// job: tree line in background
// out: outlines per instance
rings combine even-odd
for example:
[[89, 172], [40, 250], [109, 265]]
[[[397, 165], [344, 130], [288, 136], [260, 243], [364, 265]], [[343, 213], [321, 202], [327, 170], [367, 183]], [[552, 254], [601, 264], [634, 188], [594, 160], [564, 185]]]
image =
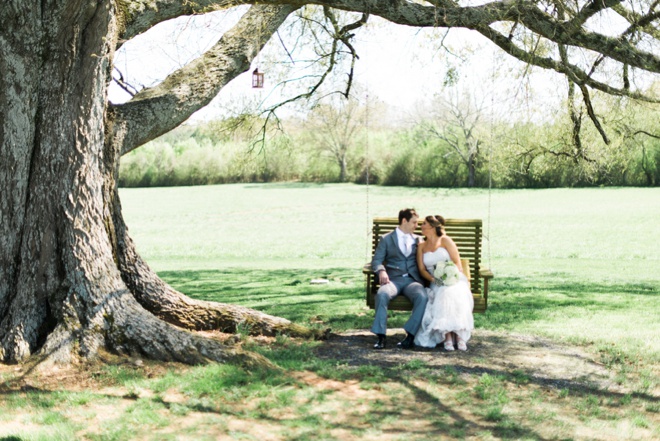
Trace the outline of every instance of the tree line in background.
[[213, 121], [202, 124], [183, 126], [122, 157], [118, 183], [125, 187], [199, 185], [230, 183], [298, 181], [307, 182], [347, 182], [402, 186], [447, 187], [535, 188], [589, 186], [658, 186], [660, 182], [660, 112], [657, 105], [635, 102], [622, 98], [600, 97], [608, 101], [609, 114], [599, 115], [606, 138], [591, 124], [581, 124], [587, 111], [567, 102], [567, 112], [547, 122], [511, 122], [486, 116], [486, 107], [465, 96], [453, 100], [437, 99], [424, 115], [406, 124], [386, 124], [386, 109], [361, 105], [355, 100], [315, 106], [304, 118], [291, 118], [281, 122], [284, 129], [268, 131], [264, 144], [255, 144], [255, 135], [263, 125], [263, 119], [246, 117]]

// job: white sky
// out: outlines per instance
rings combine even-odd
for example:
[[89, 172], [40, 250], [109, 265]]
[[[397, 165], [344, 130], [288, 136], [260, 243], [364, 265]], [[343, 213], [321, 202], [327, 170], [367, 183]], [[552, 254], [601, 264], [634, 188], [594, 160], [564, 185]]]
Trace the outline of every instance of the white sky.
[[[356, 67], [355, 81], [364, 87], [370, 99], [378, 99], [394, 107], [402, 118], [417, 109], [435, 95], [445, 93], [443, 82], [449, 65], [459, 69], [460, 77], [459, 87], [478, 97], [485, 97], [510, 117], [531, 118], [552, 115], [566, 93], [565, 80], [556, 74], [539, 71], [523, 81], [519, 76], [524, 65], [508, 56], [474, 31], [452, 29], [444, 42], [456, 55], [466, 50], [473, 53], [466, 62], [442, 50], [431, 48], [428, 31], [390, 24], [373, 17], [369, 32], [357, 32], [355, 45], [360, 57]], [[223, 11], [194, 17], [184, 17], [161, 24], [125, 44], [116, 55], [115, 63], [130, 83], [146, 86], [154, 85], [170, 73], [214, 44], [222, 33], [238, 20], [240, 11], [230, 12]], [[266, 73], [266, 87], [262, 90], [251, 89], [251, 72], [241, 75], [223, 89], [215, 101], [192, 117], [193, 121], [222, 117], [224, 104], [279, 100], [283, 96], [273, 88], [276, 80], [268, 75], [268, 54], [263, 54], [259, 68]], [[111, 102], [123, 102], [130, 97], [113, 83], [109, 90]], [[278, 45], [277, 39], [272, 39], [269, 45]], [[514, 101], [505, 97], [516, 97]]]

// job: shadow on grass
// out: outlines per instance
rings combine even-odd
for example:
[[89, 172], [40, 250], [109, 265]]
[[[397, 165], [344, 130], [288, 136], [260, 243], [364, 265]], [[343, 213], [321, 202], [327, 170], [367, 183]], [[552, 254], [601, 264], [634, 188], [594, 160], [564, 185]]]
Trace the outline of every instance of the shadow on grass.
[[[648, 415], [656, 411], [660, 398], [651, 392], [612, 389], [608, 379], [597, 380], [586, 370], [584, 375], [578, 376], [571, 370], [550, 373], [544, 369], [527, 370], [509, 361], [517, 355], [529, 355], [525, 344], [513, 345], [505, 337], [496, 335], [479, 336], [468, 354], [447, 353], [438, 349], [419, 349], [404, 351], [392, 347], [383, 351], [370, 350], [374, 340], [367, 332], [355, 335], [332, 336], [330, 340], [315, 351], [319, 359], [332, 364], [335, 368], [327, 371], [322, 365], [314, 369], [319, 375], [334, 379], [396, 384], [404, 388], [415, 397], [408, 406], [405, 401], [399, 401], [402, 413], [417, 412], [424, 418], [438, 421], [438, 435], [463, 439], [490, 433], [500, 439], [544, 439], [536, 430], [534, 424], [515, 414], [501, 413], [489, 421], [488, 412], [493, 403], [480, 399], [474, 385], [484, 378], [491, 378], [509, 385], [501, 389], [511, 391], [546, 391], [544, 396], [560, 407], [575, 413], [575, 405], [581, 400], [593, 401], [593, 407], [606, 416], [613, 407], [628, 406], [632, 409], [647, 409]], [[448, 389], [468, 397], [466, 402], [455, 404], [456, 408], [448, 407], [441, 398]], [[579, 358], [586, 364], [596, 367], [601, 367], [587, 356], [568, 351], [564, 356], [571, 359]], [[386, 419], [387, 415], [372, 411], [374, 418]], [[438, 396], [423, 385], [435, 385]], [[452, 424], [447, 424], [442, 418], [448, 418]], [[524, 392], [518, 399], [527, 399]], [[558, 349], [552, 346], [546, 349], [552, 351]], [[637, 400], [632, 405], [630, 398]], [[402, 338], [403, 333], [395, 337]]]
[[[325, 268], [321, 269], [279, 270], [237, 269], [161, 272], [160, 276], [174, 288], [196, 299], [243, 305], [306, 325], [318, 323], [325, 327], [330, 326], [336, 332], [351, 329], [369, 329], [374, 313], [364, 305], [364, 278], [358, 269], [344, 268]], [[651, 312], [656, 309], [660, 315], [660, 307], [655, 300], [660, 291], [657, 285], [650, 283], [629, 284], [580, 282], [568, 280], [562, 274], [526, 279], [511, 277], [494, 279], [491, 285], [488, 311], [484, 314], [475, 314], [476, 327], [490, 329], [509, 328], [535, 321], [548, 319], [550, 313], [563, 318], [580, 317], [587, 313], [622, 312], [636, 310]], [[401, 327], [409, 316], [409, 312], [391, 312], [389, 327]], [[327, 279], [329, 283], [322, 285], [311, 284], [312, 279]]]
[[[567, 378], [542, 370], [534, 372], [522, 372], [512, 360], [517, 356], [527, 354], [527, 346], [532, 345], [539, 346], [550, 351], [558, 350], [554, 347], [546, 347], [544, 341], [513, 342], [504, 335], [481, 335], [469, 344], [470, 349], [466, 354], [448, 353], [440, 348], [430, 349], [418, 347], [410, 351], [405, 351], [395, 348], [395, 343], [406, 335], [402, 332], [398, 335], [388, 335], [388, 349], [379, 352], [371, 349], [375, 339], [370, 333], [360, 333], [353, 335], [332, 335], [325, 346], [321, 345], [314, 352], [319, 358], [344, 365], [350, 369], [346, 372], [354, 372], [362, 366], [377, 366], [387, 372], [389, 377], [395, 378], [407, 370], [406, 366], [418, 359], [425, 367], [429, 363], [435, 364], [432, 369], [438, 376], [450, 371], [452, 375], [463, 374], [478, 376], [485, 374], [502, 378], [513, 384], [533, 384], [558, 390], [566, 389], [574, 393], [585, 395], [589, 394], [621, 398], [626, 394], [616, 391], [606, 390], [594, 381], [580, 377]], [[601, 364], [595, 362], [587, 355], [569, 351], [563, 355], [572, 360], [578, 359], [585, 364], [604, 369]], [[629, 395], [653, 403], [660, 403], [660, 397], [644, 392], [629, 392]], [[502, 367], [496, 367], [494, 362], [489, 362], [490, 358], [512, 366], [510, 371]], [[328, 375], [333, 375], [331, 370]], [[576, 374], [572, 372], [566, 375]]]
[[559, 322], [563, 319], [582, 317], [589, 314], [629, 313], [632, 320], [635, 316], [635, 310], [650, 313], [655, 309], [660, 315], [660, 307], [655, 300], [660, 292], [658, 285], [650, 282], [646, 283], [625, 284], [604, 282], [600, 283], [565, 280], [556, 281], [565, 278], [558, 274], [558, 277], [541, 277], [536, 279], [502, 278], [493, 283], [489, 298], [489, 306], [486, 314], [475, 316], [477, 326], [491, 329], [504, 328], [542, 320], [548, 320], [551, 315], [555, 316]]
[[[401, 367], [401, 360], [394, 360], [389, 363], [381, 359], [374, 367], [373, 337], [366, 334], [358, 336], [342, 336], [336, 352], [321, 356], [305, 344], [293, 343], [281, 359], [289, 359], [292, 366], [285, 371], [308, 369], [333, 379], [341, 373], [343, 380], [352, 379], [373, 384], [374, 376], [401, 386], [412, 394], [413, 399], [379, 407], [378, 403], [369, 403], [368, 412], [348, 418], [343, 423], [329, 423], [301, 411], [287, 416], [284, 427], [306, 427], [342, 428], [358, 434], [371, 427], [390, 426], [402, 415], [420, 415], [428, 421], [435, 421], [431, 430], [427, 425], [418, 433], [409, 433], [417, 428], [401, 427], [401, 434], [460, 439], [488, 432], [501, 439], [543, 439], [531, 423], [502, 419], [499, 423], [487, 424], [480, 413], [485, 404], [470, 396], [477, 403], [469, 406], [471, 412], [458, 412], [421, 387], [416, 380], [432, 378], [440, 383], [441, 376], [450, 370], [462, 375], [480, 377], [487, 374], [513, 384], [520, 384], [520, 374], [480, 363], [470, 366], [448, 363], [440, 373], [423, 368], [417, 371]], [[337, 332], [349, 329], [369, 329], [374, 313], [365, 309], [363, 279], [359, 270], [340, 268], [317, 270], [247, 270], [243, 269], [161, 272], [161, 277], [175, 288], [197, 299], [239, 304], [288, 318], [302, 324], [322, 322], [324, 327], [330, 326]], [[564, 317], [579, 317], [586, 312], [656, 310], [658, 287], [648, 284], [573, 283], [558, 279], [537, 279], [501, 278], [493, 280], [489, 311], [478, 317], [482, 327], [488, 328], [547, 319], [550, 312], [562, 311]], [[598, 406], [607, 412], [605, 401], [624, 402], [624, 394], [571, 378], [547, 378], [540, 375], [525, 374], [524, 383], [546, 388], [570, 390], [570, 396], [579, 398], [595, 396], [604, 398]], [[29, 390], [0, 389], [1, 396], [24, 395], [30, 397], [29, 404], [47, 408], [56, 405], [58, 394], [33, 388]], [[212, 405], [207, 401], [194, 400], [184, 403], [169, 403], [159, 395], [152, 400], [166, 406], [184, 406], [192, 411], [245, 416], [239, 413]], [[649, 407], [657, 408], [658, 397], [634, 391], [630, 396], [643, 401]], [[409, 316], [408, 312], [394, 313], [389, 323], [392, 328], [401, 326]], [[257, 416], [263, 420], [280, 421], [277, 417], [265, 411]], [[264, 355], [282, 364], [273, 354], [275, 347], [264, 349]], [[329, 284], [313, 285], [309, 281], [320, 278], [327, 279]], [[293, 434], [289, 439], [314, 439], [305, 435]], [[346, 350], [348, 346], [358, 346], [365, 351]], [[503, 343], [494, 336], [492, 344]], [[257, 377], [256, 382], [269, 381]], [[476, 351], [478, 343], [472, 346]]]
[[[347, 268], [331, 268], [327, 269], [277, 270], [242, 269], [162, 272], [158, 274], [174, 288], [196, 299], [241, 305], [259, 310], [272, 315], [280, 316], [304, 325], [315, 325], [326, 328], [330, 325], [337, 330], [354, 329], [370, 326], [370, 313], [365, 307], [361, 273]], [[326, 284], [312, 284], [311, 280], [328, 280]]]
[[400, 384], [408, 389], [415, 398], [415, 402], [429, 404], [431, 409], [438, 415], [431, 415], [432, 418], [440, 421], [444, 421], [437, 418], [444, 418], [448, 417], [452, 420], [452, 424], [436, 424], [437, 430], [433, 434], [441, 438], [448, 433], [457, 438], [465, 438], [484, 434], [485, 432], [489, 432], [501, 439], [528, 439], [541, 440], [545, 439], [538, 433], [531, 428], [518, 423], [509, 424], [505, 429], [501, 424], [494, 427], [490, 425], [482, 424], [475, 419], [465, 418], [465, 412], [458, 412], [453, 408], [444, 404], [435, 396], [422, 389], [407, 379], [403, 378], [398, 378]]

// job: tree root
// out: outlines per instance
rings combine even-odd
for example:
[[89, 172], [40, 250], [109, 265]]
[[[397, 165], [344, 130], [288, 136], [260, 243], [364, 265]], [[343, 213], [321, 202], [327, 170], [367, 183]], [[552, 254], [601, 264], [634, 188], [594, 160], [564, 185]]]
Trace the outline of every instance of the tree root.
[[254, 352], [244, 350], [238, 346], [231, 346], [215, 340], [201, 336], [166, 323], [145, 311], [129, 294], [109, 301], [103, 314], [105, 322], [104, 329], [79, 327], [69, 329], [63, 325], [58, 325], [54, 331], [50, 333], [44, 345], [33, 356], [20, 361], [25, 362], [29, 371], [47, 371], [51, 366], [77, 364], [96, 359], [102, 353], [106, 351], [119, 355], [144, 357], [152, 360], [168, 362], [173, 361], [191, 365], [205, 364], [209, 362], [231, 363], [250, 369], [281, 369], [266, 358]]
[[154, 360], [167, 361], [176, 361], [188, 364], [204, 364], [210, 361], [237, 364], [249, 369], [260, 368], [278, 369], [268, 359], [256, 353], [243, 350], [239, 347], [226, 345], [218, 341], [197, 335], [188, 331], [174, 327], [149, 314], [136, 304], [128, 315], [114, 311], [116, 320], [113, 327], [109, 332], [110, 346], [119, 349], [122, 353], [133, 354], [138, 353]]

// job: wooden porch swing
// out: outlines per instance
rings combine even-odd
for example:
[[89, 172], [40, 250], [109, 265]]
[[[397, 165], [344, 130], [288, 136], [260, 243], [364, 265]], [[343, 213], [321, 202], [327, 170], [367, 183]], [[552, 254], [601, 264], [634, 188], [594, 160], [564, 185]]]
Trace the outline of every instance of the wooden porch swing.
[[[491, 270], [481, 266], [482, 238], [482, 219], [446, 219], [445, 232], [455, 241], [459, 250], [464, 271], [470, 283], [474, 301], [474, 313], [482, 313], [486, 311], [488, 304], [488, 281], [495, 276]], [[372, 256], [379, 242], [383, 235], [394, 230], [398, 225], [398, 217], [378, 217], [373, 219], [372, 236]], [[363, 267], [366, 283], [366, 303], [372, 310], [375, 306], [374, 297], [379, 287], [377, 276], [372, 271], [369, 262]], [[390, 302], [388, 309], [401, 311], [412, 310], [412, 304], [405, 296], [399, 295]], [[414, 234], [421, 235], [421, 225], [424, 219], [420, 219]]]

